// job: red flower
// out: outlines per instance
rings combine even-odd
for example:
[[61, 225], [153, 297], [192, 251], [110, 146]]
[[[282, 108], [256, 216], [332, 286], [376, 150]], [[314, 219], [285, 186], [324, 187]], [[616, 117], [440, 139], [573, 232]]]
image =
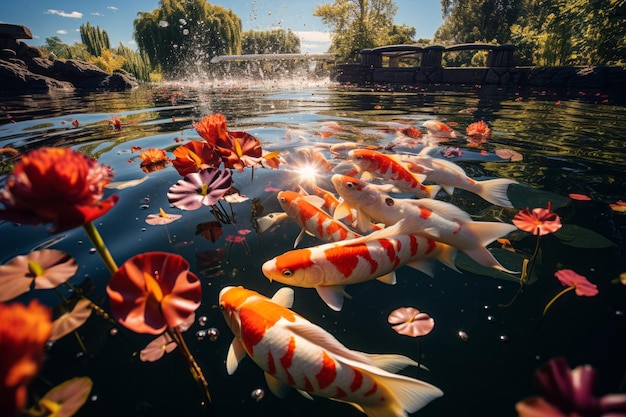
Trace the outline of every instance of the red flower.
[[469, 143], [476, 145], [484, 143], [491, 138], [491, 130], [487, 124], [483, 120], [476, 122], [472, 123], [466, 128], [467, 140]]
[[99, 164], [94, 160], [80, 153], [67, 148], [43, 148], [29, 152], [24, 156], [11, 173], [4, 188], [0, 190], [0, 203], [5, 206], [0, 211], [0, 219], [8, 220], [13, 222], [30, 224], [53, 223], [56, 232], [64, 231], [90, 222], [100, 217], [110, 210], [118, 202], [118, 195], [113, 195], [102, 202], [105, 186], [111, 182], [113, 174], [109, 166]]
[[179, 255], [162, 252], [150, 252], [134, 256], [125, 262], [111, 278], [107, 287], [113, 317], [126, 327], [138, 333], [155, 334], [160, 334], [168, 328], [173, 328], [180, 325], [199, 307], [201, 299], [201, 285], [197, 276], [189, 271], [189, 263]]
[[216, 148], [206, 142], [196, 141], [192, 141], [178, 147], [172, 152], [176, 158], [171, 161], [180, 175], [184, 176], [191, 173], [198, 172], [202, 169], [210, 167], [215, 167], [219, 166], [221, 162], [221, 158], [220, 153], [216, 152]]
[[52, 325], [51, 320], [51, 311], [33, 299], [27, 307], [18, 303], [9, 305], [0, 303], [0, 403], [2, 407], [3, 414], [9, 417], [14, 416], [26, 405], [27, 395], [27, 385], [37, 374], [44, 358], [44, 346], [50, 335]]
[[165, 150], [158, 148], [149, 148], [140, 152], [139, 156], [142, 161], [140, 166], [144, 172], [148, 173], [156, 171], [164, 168], [169, 163], [169, 159]]
[[540, 236], [555, 232], [562, 227], [560, 216], [550, 211], [551, 207], [549, 202], [547, 209], [539, 208], [535, 208], [531, 211], [527, 208], [518, 212], [513, 219], [513, 223], [521, 230]]
[[217, 147], [230, 149], [232, 146], [232, 141], [227, 130], [225, 116], [221, 114], [213, 114], [206, 116], [199, 122], [192, 124], [200, 136], [206, 140], [210, 144]]

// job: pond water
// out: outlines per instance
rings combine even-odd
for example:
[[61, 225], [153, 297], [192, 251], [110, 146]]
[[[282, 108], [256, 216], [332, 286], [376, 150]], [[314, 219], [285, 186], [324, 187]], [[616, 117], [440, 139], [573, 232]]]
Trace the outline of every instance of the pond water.
[[[564, 356], [572, 367], [589, 363], [598, 370], [597, 394], [624, 392], [626, 361], [626, 287], [617, 278], [626, 271], [624, 236], [626, 213], [612, 210], [610, 205], [626, 199], [626, 105], [613, 92], [555, 92], [472, 86], [467, 88], [429, 87], [356, 89], [320, 81], [295, 80], [211, 82], [184, 82], [145, 86], [131, 92], [73, 95], [3, 97], [0, 112], [0, 148], [16, 148], [20, 154], [44, 146], [71, 147], [113, 167], [116, 183], [143, 179], [135, 185], [106, 191], [120, 196], [118, 205], [95, 223], [118, 265], [137, 253], [161, 250], [182, 255], [202, 281], [203, 300], [192, 327], [183, 335], [207, 378], [213, 401], [212, 412], [201, 406], [203, 396], [191, 377], [181, 356], [175, 350], [154, 363], [140, 361], [139, 352], [154, 336], [137, 335], [94, 314], [76, 331], [85, 349], [72, 334], [48, 346], [45, 364], [30, 393], [41, 395], [52, 386], [75, 376], [90, 376], [94, 383], [90, 397], [78, 415], [87, 416], [358, 416], [363, 414], [349, 405], [321, 398], [310, 401], [294, 391], [281, 400], [270, 393], [261, 370], [247, 357], [232, 376], [226, 373], [225, 360], [232, 335], [218, 307], [218, 292], [225, 286], [242, 285], [269, 297], [284, 285], [265, 279], [260, 268], [265, 261], [291, 249], [300, 229], [289, 219], [261, 232], [257, 218], [282, 211], [276, 197], [278, 189], [297, 189], [298, 179], [285, 169], [247, 168], [241, 173], [233, 172], [234, 186], [248, 200], [221, 206], [235, 221], [222, 225], [222, 234], [214, 242], [197, 231], [200, 224], [216, 220], [208, 207], [186, 212], [170, 206], [166, 193], [181, 177], [171, 165], [148, 174], [141, 170], [138, 149], [161, 148], [171, 152], [183, 143], [201, 139], [191, 124], [214, 112], [225, 114], [229, 130], [249, 132], [260, 140], [264, 149], [287, 155], [299, 147], [352, 141], [370, 145], [389, 145], [403, 126], [421, 127], [423, 122], [434, 118], [452, 124], [458, 137], [439, 143], [440, 149], [459, 148], [462, 155], [452, 159], [473, 179], [510, 178], [521, 183], [508, 189], [514, 209], [494, 206], [474, 194], [457, 189], [451, 197], [442, 192], [436, 198], [455, 204], [478, 220], [509, 222], [521, 208], [547, 207], [548, 200], [563, 222], [565, 231], [543, 238], [532, 281], [509, 307], [520, 286], [516, 276], [485, 273], [461, 255], [456, 261], [461, 273], [437, 264], [433, 278], [406, 266], [398, 269], [396, 286], [374, 281], [346, 287], [352, 297], [338, 313], [328, 308], [313, 289], [296, 288], [293, 310], [327, 330], [347, 347], [363, 352], [404, 354], [423, 364], [429, 369], [406, 368], [402, 373], [437, 385], [445, 394], [417, 413], [422, 416], [516, 416], [515, 403], [539, 392], [533, 385], [533, 371], [552, 358]], [[17, 225], [0, 223], [0, 262], [5, 263], [36, 248], [51, 247], [70, 253], [78, 260], [79, 271], [71, 282], [89, 288], [90, 298], [107, 310], [106, 286], [109, 274], [81, 228], [51, 235], [44, 226]], [[417, 339], [395, 333], [386, 319], [391, 311], [409, 305], [429, 314], [435, 321], [433, 332]], [[572, 292], [560, 297], [542, 319], [543, 306], [564, 287], [553, 275], [557, 269], [572, 269], [598, 286], [598, 296], [578, 297]], [[492, 138], [472, 148], [464, 136], [465, 127], [481, 119], [492, 127]], [[508, 236], [518, 257], [530, 257], [536, 238], [519, 230]], [[163, 227], [146, 224], [146, 215], [158, 213], [160, 208], [183, 217]], [[54, 291], [40, 291], [19, 297], [18, 302], [35, 297], [54, 307], [60, 300]], [[512, 150], [523, 156], [513, 161], [495, 156], [501, 150]], [[10, 171], [13, 155], [1, 154], [3, 177]], [[317, 148], [333, 165], [342, 161], [321, 145]], [[508, 256], [499, 241], [488, 245], [497, 256]], [[323, 243], [306, 235], [299, 248]], [[112, 129], [108, 120], [116, 116], [122, 123], [121, 129]], [[216, 341], [201, 332], [209, 329], [219, 331]], [[329, 187], [330, 172], [318, 184]], [[573, 193], [588, 196], [589, 201], [569, 197]], [[263, 399], [251, 395], [257, 389], [264, 390]], [[399, 146], [397, 151], [416, 152]]]

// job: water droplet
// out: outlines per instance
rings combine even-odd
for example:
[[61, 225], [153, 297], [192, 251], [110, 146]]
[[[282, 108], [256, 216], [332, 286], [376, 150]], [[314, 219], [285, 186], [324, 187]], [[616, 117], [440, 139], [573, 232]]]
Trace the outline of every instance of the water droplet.
[[141, 207], [140, 208], [141, 210], [145, 210], [149, 208], [150, 206], [147, 204], [143, 204], [139, 206]]
[[263, 389], [259, 388], [256, 389], [255, 389], [251, 392], [251, 396], [254, 400], [258, 402], [262, 400], [265, 394]]
[[182, 25], [186, 25], [187, 23], [185, 19], [181, 18], [180, 20], [179, 18], [179, 23]]
[[90, 248], [89, 250], [89, 254], [93, 254], [96, 253], [96, 249], [94, 248]]
[[491, 308], [492, 307], [488, 305], [484, 305], [483, 308], [485, 310], [490, 310]]
[[91, 401], [94, 402], [98, 400], [98, 395], [92, 395], [90, 398]]
[[490, 322], [495, 322], [495, 317], [491, 315], [490, 315], [488, 316], [487, 317], [487, 321]]
[[205, 330], [198, 330], [196, 333], [196, 339], [199, 341], [203, 341], [207, 335], [207, 331]]
[[198, 318], [198, 324], [203, 327], [206, 326], [208, 319], [206, 316], [201, 316], [199, 317]]
[[160, 22], [159, 20], [159, 26], [164, 28], [169, 26], [169, 23], [166, 21], [161, 20]]
[[620, 310], [616, 310], [618, 311], [615, 311], [615, 315], [618, 316], [624, 316], [624, 311]]
[[186, 36], [187, 35], [189, 35], [189, 30], [187, 29], [183, 29], [182, 34]]
[[212, 328], [207, 329], [206, 334], [209, 340], [209, 341], [214, 342], [219, 338], [219, 330], [216, 328], [212, 327]]
[[117, 335], [119, 331], [117, 328], [111, 328], [109, 332], [110, 335], [113, 336]]
[[84, 356], [84, 352], [82, 351], [78, 351], [80, 352], [77, 352], [75, 356], [77, 356], [75, 357], [79, 359], [82, 358]]
[[141, 230], [141, 232], [145, 232], [147, 229], [144, 227], [142, 227]]
[[458, 332], [458, 336], [461, 340], [466, 341], [468, 341], [469, 338], [468, 334], [464, 331], [463, 330], [459, 330]]
[[78, 244], [80, 245], [83, 244], [83, 240], [78, 240], [77, 243]]
[[55, 343], [55, 341], [49, 341], [47, 342], [46, 342], [45, 346], [48, 350], [52, 349]]
[[500, 341], [504, 342], [508, 342], [509, 340], [508, 336], [504, 335], [500, 335], [499, 337]]

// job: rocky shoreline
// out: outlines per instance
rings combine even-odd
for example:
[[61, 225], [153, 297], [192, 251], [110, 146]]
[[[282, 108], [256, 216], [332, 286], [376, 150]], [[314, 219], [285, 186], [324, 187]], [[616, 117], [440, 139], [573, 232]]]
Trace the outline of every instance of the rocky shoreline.
[[108, 73], [93, 64], [84, 61], [72, 59], [56, 59], [44, 58], [41, 50], [36, 47], [29, 46], [19, 39], [32, 39], [32, 32], [26, 27], [21, 25], [5, 24], [0, 24], [0, 93], [42, 93], [69, 92], [77, 90], [98, 91], [123, 91], [137, 87], [138, 83], [132, 75], [120, 72]]

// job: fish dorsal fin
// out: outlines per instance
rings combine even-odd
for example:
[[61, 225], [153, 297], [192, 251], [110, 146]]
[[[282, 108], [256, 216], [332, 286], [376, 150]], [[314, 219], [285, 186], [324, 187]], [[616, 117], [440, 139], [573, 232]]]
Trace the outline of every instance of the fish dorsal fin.
[[396, 280], [396, 275], [393, 271], [389, 273], [376, 278], [377, 280], [386, 284], [393, 285], [395, 285], [397, 281]]
[[321, 208], [325, 203], [324, 199], [318, 196], [314, 195], [302, 195], [300, 198], [313, 206], [317, 208]]
[[279, 380], [275, 377], [266, 372], [265, 375], [266, 382], [271, 392], [279, 398], [285, 398], [291, 388], [292, 387], [283, 382]]
[[332, 310], [336, 311], [340, 311], [343, 307], [344, 297], [352, 298], [345, 291], [342, 286], [317, 286], [316, 289], [320, 297]]
[[237, 368], [239, 363], [246, 355], [245, 349], [239, 339], [235, 338], [232, 342], [229, 348], [227, 355], [226, 364], [227, 372], [230, 376], [235, 372]]
[[413, 201], [417, 204], [423, 206], [441, 215], [457, 221], [463, 223], [467, 223], [473, 221], [468, 213], [462, 210], [453, 204], [438, 200], [424, 198]]
[[298, 193], [302, 196], [309, 195], [309, 193], [300, 185], [298, 185]]
[[293, 247], [296, 248], [306, 233], [307, 233], [305, 229], [301, 229], [295, 240], [294, 245]]
[[294, 298], [294, 290], [289, 287], [280, 288], [272, 297], [271, 300], [274, 303], [286, 308], [291, 308], [293, 304]]

